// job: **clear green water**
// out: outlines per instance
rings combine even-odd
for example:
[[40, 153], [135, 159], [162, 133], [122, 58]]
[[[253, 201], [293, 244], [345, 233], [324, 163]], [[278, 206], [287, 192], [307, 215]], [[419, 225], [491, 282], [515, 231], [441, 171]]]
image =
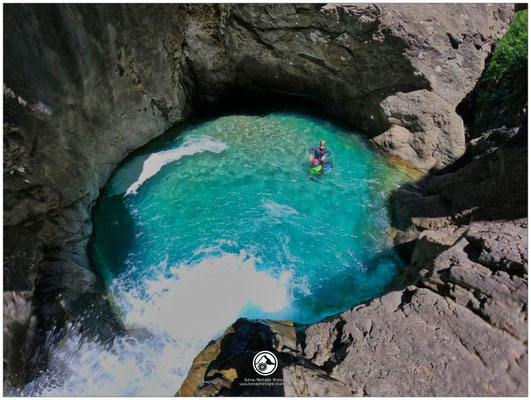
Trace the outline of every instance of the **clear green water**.
[[[112, 288], [119, 288], [120, 292], [133, 290], [139, 298], [148, 301], [154, 296], [144, 282], [188, 281], [194, 289], [188, 301], [174, 292], [165, 300], [186, 301], [187, 308], [197, 306], [196, 292], [206, 304], [203, 311], [250, 317], [288, 318], [302, 323], [310, 323], [381, 294], [386, 287], [403, 269], [402, 262], [391, 247], [386, 202], [389, 191], [406, 180], [404, 174], [392, 167], [359, 136], [326, 121], [295, 113], [274, 113], [264, 116], [237, 115], [222, 117], [189, 127], [178, 135], [169, 133], [164, 141], [151, 144], [126, 161], [112, 177], [99, 200], [94, 217], [95, 231], [93, 253], [96, 264]], [[314, 180], [309, 179], [308, 148], [317, 145], [324, 138], [332, 154], [334, 169]], [[205, 283], [194, 277], [194, 265], [198, 277], [204, 277]], [[270, 290], [272, 299], [264, 294], [262, 290]], [[215, 277], [217, 282], [205, 282]], [[265, 277], [268, 283], [259, 282]], [[186, 270], [186, 277], [180, 276]]]

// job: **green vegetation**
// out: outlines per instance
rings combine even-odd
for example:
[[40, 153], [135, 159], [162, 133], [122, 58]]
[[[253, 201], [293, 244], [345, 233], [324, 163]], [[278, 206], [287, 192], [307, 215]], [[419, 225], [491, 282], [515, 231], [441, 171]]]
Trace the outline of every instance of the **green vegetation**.
[[528, 9], [515, 12], [513, 20], [507, 32], [496, 46], [494, 53], [485, 73], [481, 80], [476, 105], [479, 116], [479, 128], [488, 129], [503, 125], [513, 126], [517, 123], [519, 113], [527, 103], [527, 62], [528, 56], [527, 52], [528, 34]]
[[492, 81], [499, 81], [500, 79], [507, 78], [516, 73], [523, 73], [523, 78], [526, 78], [527, 65], [528, 17], [528, 10], [522, 10], [514, 14], [513, 20], [507, 32], [497, 45], [494, 54], [485, 74], [484, 79]]

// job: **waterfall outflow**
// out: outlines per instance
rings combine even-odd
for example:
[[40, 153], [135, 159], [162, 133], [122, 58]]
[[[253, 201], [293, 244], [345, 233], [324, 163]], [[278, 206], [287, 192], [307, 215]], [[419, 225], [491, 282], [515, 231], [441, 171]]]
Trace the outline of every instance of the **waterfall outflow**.
[[85, 337], [73, 325], [68, 325], [65, 340], [50, 349], [49, 367], [46, 373], [30, 384], [22, 391], [14, 391], [12, 395], [47, 396], [170, 396], [175, 393], [184, 379], [195, 356], [213, 339], [217, 337], [246, 310], [252, 309], [258, 315], [269, 314], [273, 316], [280, 311], [289, 309], [291, 297], [289, 288], [291, 275], [285, 272], [277, 276], [256, 269], [257, 260], [252, 254], [242, 251], [238, 254], [225, 253], [216, 247], [199, 250], [192, 261], [169, 267], [165, 262], [146, 269], [146, 280], [140, 280], [134, 273], [126, 274], [114, 280], [109, 291], [120, 312], [129, 334], [124, 338], [116, 338], [111, 346], [105, 346]]
[[167, 150], [151, 154], [144, 162], [142, 172], [138, 178], [127, 190], [125, 195], [135, 194], [141, 185], [150, 178], [157, 174], [164, 165], [178, 160], [185, 156], [189, 156], [207, 151], [215, 153], [219, 153], [223, 151], [227, 148], [227, 145], [208, 136], [193, 136], [188, 138], [184, 144], [175, 149]]
[[198, 262], [184, 263], [169, 267], [164, 262], [151, 271], [145, 271], [146, 279], [140, 279], [135, 270], [114, 280], [111, 286], [111, 292], [115, 301], [124, 314], [124, 321], [127, 326], [148, 328], [150, 332], [160, 335], [166, 335], [183, 340], [202, 339], [209, 340], [235, 320], [245, 308], [251, 307], [273, 315], [289, 306], [290, 296], [288, 285], [291, 276], [289, 272], [284, 272], [275, 277], [266, 271], [257, 271], [257, 258], [243, 250], [238, 254], [222, 252], [216, 247], [199, 250], [194, 258], [199, 258]]

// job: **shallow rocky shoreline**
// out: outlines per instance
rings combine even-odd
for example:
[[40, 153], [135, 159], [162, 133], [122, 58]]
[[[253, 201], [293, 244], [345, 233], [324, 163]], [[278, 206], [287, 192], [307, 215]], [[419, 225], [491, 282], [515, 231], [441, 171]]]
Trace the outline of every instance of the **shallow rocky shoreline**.
[[[5, 5], [4, 147], [4, 389], [23, 386], [46, 367], [46, 332], [71, 320], [92, 337], [105, 342], [126, 332], [106, 297], [103, 281], [92, 271], [86, 250], [92, 232], [91, 211], [96, 198], [118, 164], [132, 151], [230, 93], [261, 94], [279, 92], [305, 96], [367, 134], [385, 152], [420, 170], [444, 171], [469, 156], [473, 160], [452, 173], [432, 174], [397, 193], [393, 203], [397, 243], [412, 262], [394, 292], [313, 326], [295, 329], [295, 340], [275, 323], [240, 321], [235, 326], [269, 327], [275, 340], [272, 349], [285, 355], [283, 394], [456, 395], [514, 395], [527, 393], [527, 202], [526, 164], [527, 142], [498, 143], [499, 134], [466, 147], [463, 122], [455, 110], [479, 79], [493, 44], [506, 30], [513, 11], [509, 4], [365, 5], [278, 4], [274, 5]], [[212, 382], [188, 381], [186, 388], [197, 393], [230, 393], [234, 372], [228, 373], [221, 362]]]

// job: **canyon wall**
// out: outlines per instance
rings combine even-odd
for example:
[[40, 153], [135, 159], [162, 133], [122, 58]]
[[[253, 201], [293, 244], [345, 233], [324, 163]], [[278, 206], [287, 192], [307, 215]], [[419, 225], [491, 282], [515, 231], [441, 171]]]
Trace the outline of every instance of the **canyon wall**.
[[116, 167], [128, 154], [197, 111], [212, 104], [228, 93], [289, 93], [311, 98], [331, 113], [367, 133], [382, 150], [423, 171], [443, 169], [465, 153], [464, 126], [454, 109], [478, 81], [493, 43], [505, 32], [513, 11], [510, 5], [461, 4], [417, 5], [319, 5], [315, 4], [229, 5], [24, 5], [8, 4], [4, 7], [4, 322], [5, 386], [21, 386], [46, 366], [46, 331], [69, 320], [83, 327], [87, 334], [107, 341], [124, 330], [107, 299], [101, 279], [93, 273], [86, 251], [92, 230], [90, 213], [100, 190]]

